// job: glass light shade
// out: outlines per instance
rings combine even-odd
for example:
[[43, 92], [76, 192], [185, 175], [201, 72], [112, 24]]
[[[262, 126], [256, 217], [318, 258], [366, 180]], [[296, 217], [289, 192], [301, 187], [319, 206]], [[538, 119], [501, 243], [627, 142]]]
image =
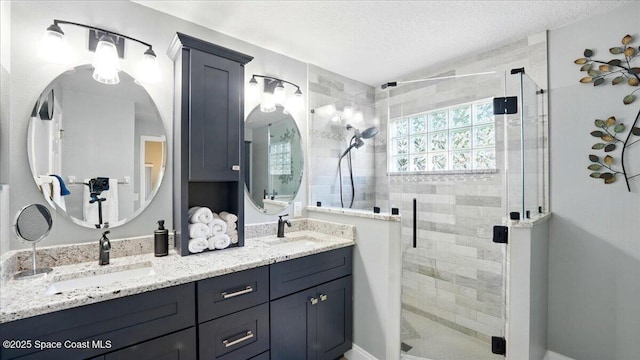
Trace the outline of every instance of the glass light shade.
[[142, 60], [139, 65], [138, 74], [138, 80], [144, 83], [158, 83], [161, 79], [161, 74], [157, 58], [155, 54], [152, 49], [148, 49], [144, 54]]
[[341, 120], [340, 114], [339, 113], [335, 113], [331, 118], [331, 122], [335, 123], [339, 123]]
[[253, 102], [260, 101], [260, 92], [259, 85], [255, 77], [251, 77], [253, 78], [249, 81], [248, 89], [247, 90], [248, 100]]
[[364, 121], [364, 119], [362, 111], [357, 111], [354, 116], [354, 122], [360, 124], [362, 124]]
[[295, 92], [291, 100], [291, 108], [297, 110], [302, 110], [304, 107], [304, 99], [302, 95], [302, 93], [299, 88], [295, 91]]
[[354, 110], [352, 106], [351, 106], [348, 105], [343, 108], [343, 117], [346, 119], [350, 119], [352, 118], [354, 114]]
[[95, 67], [93, 74], [93, 79], [101, 83], [110, 85], [114, 85], [120, 83], [119, 75], [119, 71], [114, 69], [105, 68], [101, 68]]
[[70, 62], [71, 52], [64, 34], [57, 25], [52, 25], [45, 31], [38, 45], [37, 53], [39, 57], [50, 63], [65, 65]]
[[260, 105], [260, 110], [263, 112], [267, 113], [274, 112], [276, 109], [276, 105], [273, 94], [268, 92], [264, 92], [262, 96], [262, 101]]
[[278, 83], [274, 89], [273, 95], [275, 103], [281, 105], [285, 105], [286, 101], [286, 94], [284, 86], [283, 86], [282, 82], [278, 82]]
[[118, 72], [120, 71], [120, 67], [117, 49], [111, 36], [103, 35], [100, 39], [97, 45], [92, 65], [93, 65], [95, 69], [92, 77], [97, 81], [106, 84], [119, 84], [119, 77]]
[[334, 104], [329, 104], [328, 106], [327, 104], [326, 110], [328, 115], [331, 115], [335, 114], [336, 110], [336, 108]]

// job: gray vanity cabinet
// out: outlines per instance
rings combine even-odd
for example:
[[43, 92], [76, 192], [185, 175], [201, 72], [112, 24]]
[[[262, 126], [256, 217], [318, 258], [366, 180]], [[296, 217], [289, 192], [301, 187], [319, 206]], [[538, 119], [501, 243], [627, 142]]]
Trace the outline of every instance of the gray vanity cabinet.
[[168, 335], [117, 351], [105, 355], [100, 359], [109, 360], [129, 360], [133, 359], [140, 360], [197, 360], [195, 328], [190, 328], [185, 330]]
[[0, 324], [0, 340], [34, 340], [54, 342], [68, 340], [78, 345], [57, 350], [38, 350], [34, 348], [21, 350], [2, 348], [0, 359], [81, 359], [104, 360], [134, 359], [139, 360], [192, 360], [196, 359], [233, 360], [304, 360], [334, 360], [351, 348], [352, 330], [352, 246], [295, 259], [166, 288]]
[[244, 114], [244, 66], [252, 57], [178, 32], [167, 53], [174, 61], [174, 90], [175, 100], [174, 123], [174, 201], [173, 205], [176, 248], [181, 255], [188, 255], [188, 208], [194, 206], [206, 206], [216, 213], [226, 211], [238, 215], [238, 246], [244, 246], [244, 168], [243, 164]]
[[229, 360], [234, 359], [249, 359], [262, 353], [269, 349], [269, 265], [200, 281], [197, 284], [199, 354], [201, 359]]
[[352, 248], [350, 247], [271, 265], [271, 297], [270, 310], [271, 358], [281, 360], [334, 360], [351, 348], [352, 342], [353, 313], [352, 308]]
[[[0, 352], [0, 359], [83, 359], [121, 349], [188, 328], [193, 328], [196, 323], [195, 314], [195, 284], [190, 283], [89, 305], [83, 306], [6, 323], [0, 325], [0, 332], [2, 339], [23, 340], [30, 342], [30, 347], [23, 349], [11, 349], [3, 348]], [[60, 349], [37, 349], [36, 341], [43, 343], [60, 343]], [[195, 335], [192, 341], [195, 349]]]

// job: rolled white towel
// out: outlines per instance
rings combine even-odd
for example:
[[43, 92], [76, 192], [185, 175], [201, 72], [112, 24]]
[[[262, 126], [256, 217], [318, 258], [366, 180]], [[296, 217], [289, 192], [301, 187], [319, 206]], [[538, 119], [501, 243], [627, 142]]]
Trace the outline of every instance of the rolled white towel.
[[227, 231], [229, 231], [236, 230], [237, 228], [237, 224], [234, 222], [226, 222], [227, 227]]
[[203, 207], [194, 207], [189, 210], [189, 223], [202, 223], [207, 224], [212, 221], [214, 217], [212, 212], [209, 208]]
[[232, 231], [228, 231], [227, 234], [228, 235], [230, 239], [232, 244], [237, 244], [238, 242], [238, 234], [237, 230], [230, 230]]
[[206, 225], [208, 224], [198, 223], [194, 223], [192, 224], [188, 224], [189, 236], [192, 239], [204, 237], [205, 238], [210, 235], [210, 228]]
[[212, 221], [207, 224], [209, 231], [209, 236], [211, 237], [215, 236], [219, 234], [223, 234], [227, 232], [227, 223], [222, 220], [223, 219], [218, 218], [214, 218]]
[[205, 237], [201, 237], [199, 238], [194, 238], [189, 240], [188, 248], [190, 253], [199, 253], [203, 251], [208, 247], [208, 243], [206, 238]]
[[227, 222], [232, 222], [234, 223], [238, 221], [238, 219], [237, 215], [224, 211], [223, 211], [219, 213], [220, 218], [221, 218]]
[[208, 239], [208, 246], [210, 250], [218, 249], [224, 249], [230, 246], [231, 242], [231, 240], [229, 236], [225, 234], [219, 234]]

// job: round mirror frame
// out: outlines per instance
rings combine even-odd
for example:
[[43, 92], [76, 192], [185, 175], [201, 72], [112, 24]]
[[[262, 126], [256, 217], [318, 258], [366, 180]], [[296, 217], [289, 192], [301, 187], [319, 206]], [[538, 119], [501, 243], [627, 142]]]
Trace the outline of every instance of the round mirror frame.
[[[91, 76], [93, 70], [93, 66], [89, 64], [83, 64], [72, 68], [56, 76], [44, 89], [41, 94], [39, 94], [29, 120], [27, 140], [29, 167], [37, 189], [42, 195], [46, 202], [59, 214], [76, 224], [88, 228], [96, 228], [96, 224], [85, 221], [70, 214], [43, 193], [40, 186], [37, 181], [38, 175], [34, 165], [33, 155], [32, 132], [33, 122], [40, 119], [40, 111], [39, 107], [46, 103], [44, 99], [50, 100], [54, 83], [63, 77], [73, 73], [82, 71], [88, 74], [88, 80], [95, 82]], [[146, 96], [153, 111], [153, 114], [161, 129], [162, 134], [156, 137], [162, 138], [162, 162], [157, 177], [157, 181], [150, 192], [147, 200], [143, 202], [142, 199], [144, 195], [139, 190], [138, 197], [140, 204], [138, 208], [134, 208], [133, 212], [125, 218], [119, 220], [115, 223], [109, 223], [109, 227], [112, 228], [124, 225], [137, 217], [149, 206], [157, 194], [165, 176], [168, 153], [167, 148], [167, 134], [162, 117], [155, 102], [147, 90], [132, 76], [124, 71], [120, 71], [120, 75], [121, 83], [126, 80], [130, 80], [132, 85], [139, 86]], [[131, 186], [135, 186], [135, 180], [140, 169], [134, 169], [133, 175], [130, 182]], [[47, 103], [46, 106], [50, 106], [53, 113], [53, 104]]]
[[[300, 190], [304, 173], [305, 153], [302, 144], [302, 134], [295, 118], [290, 113], [287, 114], [295, 126], [296, 131], [300, 140], [300, 171], [295, 193], [289, 201], [280, 209], [271, 212], [255, 203], [245, 181], [244, 188], [245, 197], [247, 197], [252, 206], [259, 212], [269, 215], [275, 215], [285, 210], [294, 201]], [[245, 130], [246, 128], [246, 124], [254, 114], [268, 114], [270, 113], [265, 113], [260, 110], [260, 103], [245, 117]], [[275, 113], [283, 113], [284, 107], [277, 105]], [[270, 125], [268, 122], [264, 125]], [[244, 166], [251, 166], [248, 164]]]

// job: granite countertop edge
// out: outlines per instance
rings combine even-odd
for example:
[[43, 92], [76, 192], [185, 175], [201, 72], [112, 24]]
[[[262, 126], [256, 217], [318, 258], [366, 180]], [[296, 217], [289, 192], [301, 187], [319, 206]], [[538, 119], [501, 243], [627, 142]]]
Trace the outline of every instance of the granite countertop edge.
[[275, 240], [274, 236], [259, 237], [245, 240], [245, 247], [209, 252], [182, 257], [173, 251], [166, 257], [155, 257], [151, 254], [129, 256], [112, 259], [110, 267], [132, 268], [144, 263], [151, 263], [156, 273], [154, 277], [135, 279], [126, 284], [118, 282], [104, 286], [70, 291], [66, 293], [54, 295], [44, 295], [48, 284], [68, 278], [72, 274], [80, 273], [91, 275], [104, 272], [105, 266], [101, 267], [95, 262], [68, 265], [55, 268], [53, 272], [47, 275], [25, 280], [12, 280], [5, 283], [0, 294], [0, 324], [31, 317], [137, 294], [192, 282], [289, 260], [341, 248], [355, 245], [355, 240], [320, 233], [313, 231], [304, 230], [288, 233], [287, 236], [309, 236], [318, 240], [311, 245], [307, 242], [296, 242], [280, 245], [268, 245], [269, 241]]

